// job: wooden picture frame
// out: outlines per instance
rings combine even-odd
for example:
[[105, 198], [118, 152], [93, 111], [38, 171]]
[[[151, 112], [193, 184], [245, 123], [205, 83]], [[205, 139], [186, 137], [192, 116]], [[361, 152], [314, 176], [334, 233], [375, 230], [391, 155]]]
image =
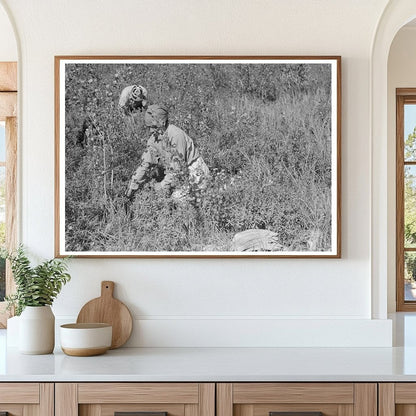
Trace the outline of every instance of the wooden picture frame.
[[339, 258], [341, 254], [341, 58], [337, 56], [144, 56], [55, 56], [55, 256], [72, 255], [78, 257], [162, 257]]

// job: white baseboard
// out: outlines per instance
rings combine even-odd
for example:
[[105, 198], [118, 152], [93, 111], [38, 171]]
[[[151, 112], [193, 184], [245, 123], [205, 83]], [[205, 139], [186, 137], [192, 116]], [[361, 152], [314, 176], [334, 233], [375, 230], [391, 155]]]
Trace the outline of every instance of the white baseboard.
[[[226, 319], [222, 318], [196, 319], [187, 317], [182, 319], [176, 318], [157, 319], [139, 317], [134, 320], [132, 336], [124, 346], [129, 347], [392, 347], [392, 320], [347, 319], [258, 319], [258, 317], [242, 319]], [[57, 329], [61, 323], [74, 322], [75, 318], [71, 317], [56, 317]]]

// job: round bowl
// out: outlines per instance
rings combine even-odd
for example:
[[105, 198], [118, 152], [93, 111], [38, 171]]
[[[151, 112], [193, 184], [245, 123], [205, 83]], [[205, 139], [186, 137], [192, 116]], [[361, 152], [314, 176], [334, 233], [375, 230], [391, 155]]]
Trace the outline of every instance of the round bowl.
[[61, 348], [65, 354], [73, 356], [90, 356], [102, 354], [108, 350], [111, 346], [112, 336], [112, 326], [105, 323], [73, 323], [69, 324], [65, 324], [60, 326], [60, 334]]

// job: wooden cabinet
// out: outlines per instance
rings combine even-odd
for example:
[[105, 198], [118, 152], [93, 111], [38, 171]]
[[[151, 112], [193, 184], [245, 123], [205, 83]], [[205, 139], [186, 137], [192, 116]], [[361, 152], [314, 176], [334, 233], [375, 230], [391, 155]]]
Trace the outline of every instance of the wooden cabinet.
[[416, 416], [416, 382], [408, 383], [276, 383], [145, 383], [128, 382], [115, 383], [0, 383], [0, 415], [17, 416], [113, 416], [117, 415], [164, 416], [320, 416]]
[[51, 383], [0, 383], [0, 415], [15, 416], [54, 416], [54, 385]]
[[[125, 412], [133, 416], [136, 412], [150, 412], [153, 414], [166, 412], [167, 416], [215, 416], [215, 383], [56, 383], [55, 388], [55, 416], [113, 416], [117, 413]], [[146, 413], [142, 413], [141, 416], [146, 416]]]
[[216, 402], [217, 408], [217, 416], [280, 416], [278, 412], [282, 415], [304, 416], [377, 416], [377, 383], [218, 383], [217, 388]]

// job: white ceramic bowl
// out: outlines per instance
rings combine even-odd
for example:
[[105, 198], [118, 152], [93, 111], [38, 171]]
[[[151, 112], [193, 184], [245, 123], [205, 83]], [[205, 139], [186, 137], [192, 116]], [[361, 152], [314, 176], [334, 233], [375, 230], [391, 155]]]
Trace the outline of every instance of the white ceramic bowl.
[[72, 323], [70, 324], [61, 325], [60, 330], [60, 334], [61, 348], [65, 354], [75, 356], [89, 356], [102, 354], [110, 348], [112, 339], [112, 326], [105, 323]]

